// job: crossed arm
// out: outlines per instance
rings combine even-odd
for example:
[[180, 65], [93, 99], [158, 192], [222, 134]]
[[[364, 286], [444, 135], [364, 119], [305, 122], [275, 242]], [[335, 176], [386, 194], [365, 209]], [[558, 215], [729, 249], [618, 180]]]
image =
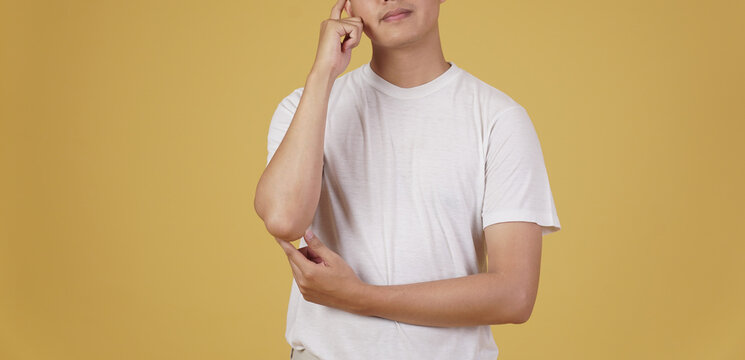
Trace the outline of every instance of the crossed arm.
[[309, 246], [297, 250], [287, 241], [278, 240], [288, 256], [297, 283], [306, 300], [366, 316], [375, 316], [418, 325], [448, 327], [511, 323], [517, 324], [526, 322], [530, 316], [537, 295], [542, 239], [540, 226], [531, 222], [505, 222], [491, 225], [484, 229], [488, 253], [488, 272], [448, 279], [400, 285], [373, 285], [362, 282], [338, 255], [326, 247], [315, 237], [306, 240]]
[[481, 273], [462, 277], [401, 285], [391, 285], [385, 286], [369, 285], [368, 290], [360, 300], [363, 302], [361, 315], [375, 316], [418, 325], [446, 327], [509, 323], [521, 323], [524, 316], [526, 301], [517, 286], [504, 276], [496, 273]]

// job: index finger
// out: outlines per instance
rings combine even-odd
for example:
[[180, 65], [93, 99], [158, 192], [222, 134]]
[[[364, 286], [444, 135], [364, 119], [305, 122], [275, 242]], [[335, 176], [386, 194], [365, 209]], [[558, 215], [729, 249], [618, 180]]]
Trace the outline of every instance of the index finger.
[[293, 244], [284, 241], [280, 241], [280, 245], [283, 249], [287, 256], [289, 260], [297, 266], [302, 271], [307, 264], [315, 264], [303, 255], [300, 250], [298, 250]]
[[333, 19], [340, 19], [342, 12], [344, 6], [347, 0], [337, 0], [336, 4], [332, 7], [330, 18]]

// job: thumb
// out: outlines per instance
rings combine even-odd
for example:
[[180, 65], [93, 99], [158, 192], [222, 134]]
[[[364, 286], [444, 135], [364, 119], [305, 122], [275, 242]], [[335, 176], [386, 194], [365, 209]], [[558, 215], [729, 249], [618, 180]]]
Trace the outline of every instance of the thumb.
[[322, 256], [327, 254], [327, 249], [324, 244], [320, 241], [310, 229], [307, 229], [304, 238], [309, 247], [315, 251], [318, 254]]

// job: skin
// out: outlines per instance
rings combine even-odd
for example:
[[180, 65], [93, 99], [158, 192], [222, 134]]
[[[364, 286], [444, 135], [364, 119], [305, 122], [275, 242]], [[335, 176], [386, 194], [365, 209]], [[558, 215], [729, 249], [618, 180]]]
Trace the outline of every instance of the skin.
[[[410, 0], [405, 2], [395, 1], [365, 0], [346, 1], [345, 9], [350, 16], [362, 18], [364, 25], [364, 32], [372, 42], [372, 57], [369, 65], [373, 71], [391, 83], [400, 87], [408, 88], [423, 84], [437, 77], [450, 67], [443, 55], [439, 34], [438, 18], [440, 5], [446, 0]], [[384, 14], [399, 7], [413, 11], [408, 18], [394, 22], [381, 21]]]
[[[255, 207], [286, 256], [304, 300], [365, 316], [374, 316], [417, 325], [442, 327], [469, 326], [525, 322], [529, 319], [536, 299], [539, 277], [542, 241], [541, 228], [534, 222], [506, 222], [490, 225], [483, 230], [487, 248], [488, 272], [456, 278], [408, 284], [382, 286], [363, 283], [342, 257], [329, 249], [308, 229], [318, 202], [321, 183], [323, 136], [329, 92], [335, 78], [348, 66], [352, 48], [358, 45], [362, 32], [370, 38], [373, 46], [371, 69], [388, 81], [400, 87], [412, 87], [428, 82], [443, 73], [449, 66], [442, 55], [437, 22], [439, 6], [445, 0], [412, 0], [405, 2], [377, 0], [338, 0], [332, 9], [330, 18], [322, 22], [318, 51], [292, 124], [259, 182]], [[409, 17], [396, 23], [381, 22], [383, 14], [398, 7], [414, 10]], [[303, 235], [308, 246], [298, 249], [290, 242]], [[343, 9], [351, 16], [341, 19]], [[288, 173], [308, 175], [287, 177]]]

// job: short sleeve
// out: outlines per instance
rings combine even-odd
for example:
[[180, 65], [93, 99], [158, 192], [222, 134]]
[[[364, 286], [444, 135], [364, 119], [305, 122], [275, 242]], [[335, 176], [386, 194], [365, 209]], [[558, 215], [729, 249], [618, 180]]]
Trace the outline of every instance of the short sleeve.
[[534, 222], [541, 226], [543, 235], [559, 231], [561, 227], [557, 213], [538, 136], [527, 111], [519, 104], [499, 112], [496, 117], [489, 131], [486, 149], [485, 180], [485, 188], [482, 212], [482, 222], [483, 228], [496, 223], [512, 221], [521, 221]]
[[268, 165], [283, 139], [291, 123], [300, 100], [303, 88], [299, 88], [294, 90], [291, 94], [282, 99], [275, 110], [270, 123], [267, 139], [267, 152], [266, 167]]

